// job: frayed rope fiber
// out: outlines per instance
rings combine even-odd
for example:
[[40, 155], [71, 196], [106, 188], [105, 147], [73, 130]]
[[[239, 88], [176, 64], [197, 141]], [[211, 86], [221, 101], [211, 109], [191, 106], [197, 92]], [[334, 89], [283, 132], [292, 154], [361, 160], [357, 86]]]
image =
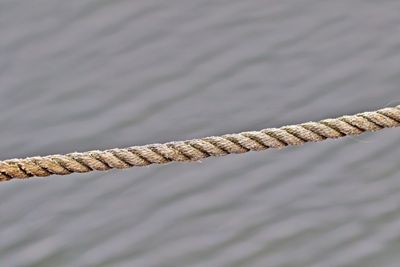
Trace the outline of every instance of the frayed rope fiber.
[[271, 128], [258, 131], [253, 131], [176, 142], [138, 146], [120, 149], [113, 149], [102, 151], [92, 151], [80, 153], [74, 153], [63, 155], [56, 155], [32, 157], [23, 159], [15, 159], [0, 161], [0, 181], [6, 181], [16, 178], [22, 179], [32, 177], [43, 177], [53, 175], [66, 175], [74, 173], [84, 173], [94, 171], [104, 171], [112, 169], [123, 169], [138, 166], [147, 166], [153, 164], [162, 164], [174, 162], [195, 162], [213, 156], [220, 156], [265, 150], [271, 148], [281, 148], [291, 145], [301, 145], [308, 142], [315, 142], [330, 139], [335, 139], [346, 136], [354, 136], [366, 132], [371, 132], [400, 126], [400, 106], [386, 108], [371, 112], [365, 112], [350, 116], [344, 116], [333, 119], [327, 119], [317, 122], [310, 122], [278, 128]]

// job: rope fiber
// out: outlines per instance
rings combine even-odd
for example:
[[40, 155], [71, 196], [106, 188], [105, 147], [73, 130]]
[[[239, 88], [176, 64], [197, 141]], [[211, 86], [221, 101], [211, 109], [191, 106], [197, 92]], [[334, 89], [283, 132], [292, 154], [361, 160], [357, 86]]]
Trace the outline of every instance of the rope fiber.
[[387, 128], [400, 127], [400, 104], [399, 106], [386, 108], [371, 112], [365, 112], [350, 116], [344, 116], [333, 119], [327, 119], [317, 122], [310, 122], [278, 128], [270, 128], [259, 131], [253, 131], [182, 141], [159, 144], [155, 144], [118, 149], [113, 149], [102, 151], [93, 151], [60, 155], [41, 156], [0, 161], [0, 181], [6, 181], [16, 178], [22, 179], [32, 177], [43, 177], [53, 175], [68, 175], [74, 173], [84, 173], [94, 171], [104, 171], [112, 169], [123, 169], [138, 166], [147, 166], [153, 164], [164, 164], [174, 162], [197, 162], [204, 158], [265, 150], [269, 148], [282, 148], [290, 145], [300, 145], [310, 142], [315, 142], [330, 139], [336, 139], [342, 137], [359, 135], [365, 132], [372, 132]]

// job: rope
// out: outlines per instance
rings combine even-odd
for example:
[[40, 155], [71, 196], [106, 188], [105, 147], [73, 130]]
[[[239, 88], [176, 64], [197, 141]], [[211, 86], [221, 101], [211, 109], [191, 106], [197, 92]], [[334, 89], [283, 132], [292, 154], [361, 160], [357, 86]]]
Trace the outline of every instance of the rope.
[[138, 166], [147, 166], [153, 164], [162, 164], [174, 162], [195, 162], [213, 156], [220, 156], [265, 150], [269, 148], [281, 148], [291, 145], [301, 145], [308, 142], [315, 142], [330, 139], [336, 139], [342, 137], [359, 135], [364, 132], [373, 132], [385, 128], [400, 127], [400, 106], [396, 107], [386, 108], [372, 112], [365, 112], [350, 116], [345, 116], [333, 119], [327, 119], [317, 122], [310, 122], [278, 128], [271, 128], [258, 131], [245, 132], [183, 141], [132, 147], [121, 149], [113, 149], [102, 151], [93, 151], [63, 155], [56, 155], [32, 157], [23, 159], [15, 159], [0, 161], [0, 181], [6, 181], [16, 178], [43, 177], [53, 175], [68, 175], [74, 173], [84, 173], [94, 171], [104, 171], [112, 169], [123, 169]]

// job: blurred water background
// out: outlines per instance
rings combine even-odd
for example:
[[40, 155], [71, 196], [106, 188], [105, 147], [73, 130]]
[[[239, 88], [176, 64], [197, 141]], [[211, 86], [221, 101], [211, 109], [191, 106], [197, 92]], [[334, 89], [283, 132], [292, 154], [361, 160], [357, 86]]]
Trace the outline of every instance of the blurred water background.
[[[104, 1], [100, 0], [0, 0], [0, 159], [137, 145], [266, 128], [375, 109], [400, 103], [400, 1], [339, 0], [335, 1], [315, 0], [191, 0]], [[0, 184], [0, 266], [78, 266], [83, 267], [178, 266], [264, 266], [275, 267], [398, 266], [400, 243], [400, 135], [398, 130], [387, 130], [379, 133], [293, 148], [207, 160], [200, 164], [177, 164], [118, 171], [4, 183]]]

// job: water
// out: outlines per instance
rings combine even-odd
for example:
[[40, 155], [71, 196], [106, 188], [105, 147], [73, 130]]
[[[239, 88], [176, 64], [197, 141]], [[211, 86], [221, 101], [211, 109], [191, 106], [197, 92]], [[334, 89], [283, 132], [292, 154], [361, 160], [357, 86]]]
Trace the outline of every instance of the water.
[[[1, 159], [137, 145], [259, 129], [375, 109], [400, 103], [400, 2], [356, 0], [325, 1], [309, 0], [287, 1], [277, 0], [225, 1], [185, 0], [109, 1], [91, 0], [51, 1], [0, 0], [0, 7], [0, 155]], [[206, 160], [201, 164], [175, 164], [119, 171], [9, 182], [0, 185], [0, 266], [175, 266], [309, 266], [314, 267], [347, 266], [398, 266], [400, 239], [400, 138], [398, 130], [386, 130], [377, 134], [286, 149]]]

